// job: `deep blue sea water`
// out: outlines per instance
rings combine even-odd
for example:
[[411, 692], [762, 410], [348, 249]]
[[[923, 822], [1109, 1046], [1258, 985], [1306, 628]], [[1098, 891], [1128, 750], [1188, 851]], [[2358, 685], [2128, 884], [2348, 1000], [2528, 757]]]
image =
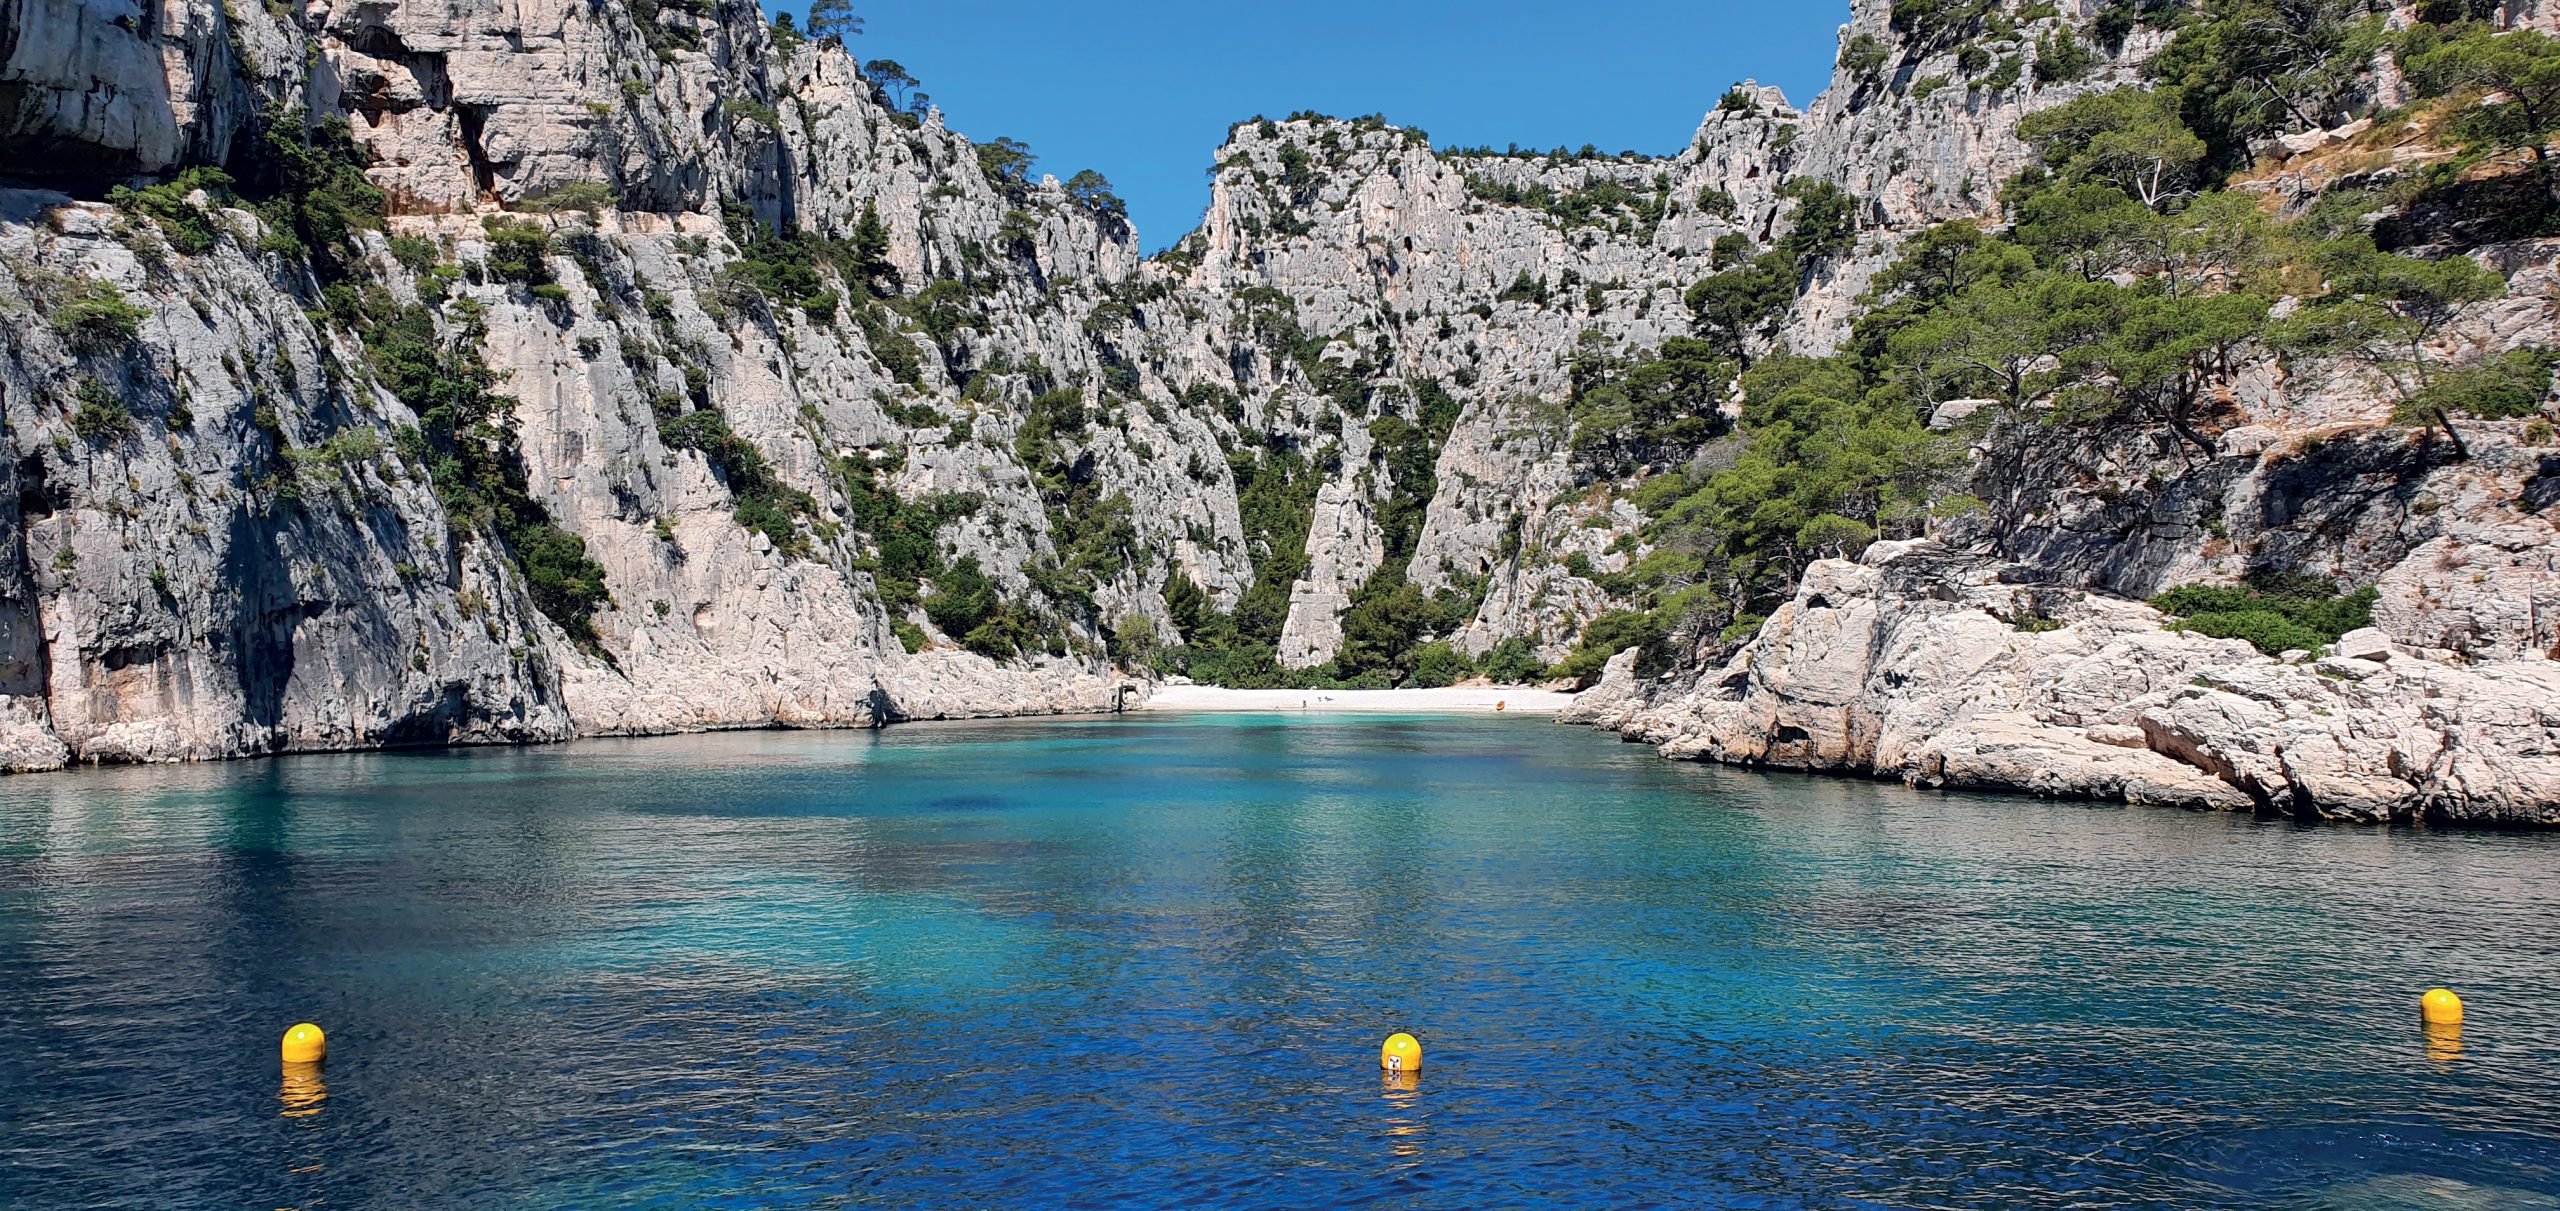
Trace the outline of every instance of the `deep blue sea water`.
[[[2314, 828], [2161, 810], [2041, 803], [1675, 764], [1604, 736], [1526, 719], [1139, 719], [904, 727], [881, 733], [768, 733], [71, 773], [0, 781], [0, 1206], [773, 1206], [2560, 1207], [2560, 836]], [[282, 1080], [276, 1039], [305, 1017], [332, 1033], [320, 1086]], [[2458, 1050], [2420, 1031], [2416, 997], [2441, 982], [2470, 1001]], [[1410, 1090], [1381, 1080], [1377, 1042], [1398, 1028], [1421, 1036], [1427, 1067]]]

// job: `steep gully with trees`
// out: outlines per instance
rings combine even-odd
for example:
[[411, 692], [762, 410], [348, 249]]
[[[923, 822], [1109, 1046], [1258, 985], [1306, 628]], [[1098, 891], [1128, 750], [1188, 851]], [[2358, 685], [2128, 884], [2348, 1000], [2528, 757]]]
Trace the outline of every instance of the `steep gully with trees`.
[[1230, 132], [1201, 230], [1147, 260], [1105, 179], [1041, 175], [1030, 147], [954, 135], [902, 65], [849, 53], [861, 23], [837, 0], [799, 24], [709, 0], [441, 12], [178, 2], [150, 26], [53, 0], [14, 0], [0, 233], [0, 393], [11, 441], [0, 607], [0, 754], [11, 768], [383, 745], [1106, 709], [1162, 674], [1247, 686], [1440, 685], [1471, 676], [1597, 681], [1578, 713], [1682, 756], [2144, 802], [2366, 819], [2560, 821], [2560, 582], [2552, 524], [2550, 124], [2560, 118], [2560, 60], [2538, 7], [2253, 1], [1855, 4], [1831, 87], [1808, 111], [1750, 85], [1729, 91], [1679, 156], [1441, 148], [1382, 119], [1257, 118]]

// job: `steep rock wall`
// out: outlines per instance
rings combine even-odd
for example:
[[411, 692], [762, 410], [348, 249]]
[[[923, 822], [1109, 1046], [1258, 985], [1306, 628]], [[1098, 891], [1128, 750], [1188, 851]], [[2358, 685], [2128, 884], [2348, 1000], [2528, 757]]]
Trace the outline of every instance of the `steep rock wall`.
[[[1942, 220], [1990, 218], [1998, 184], [2028, 161], [2019, 118], [2134, 79], [2161, 36], [2141, 29], [2069, 79], [2040, 80], [2032, 60], [2045, 36], [2087, 28], [2094, 5], [2022, 21], [1979, 83], [1950, 46], [1913, 44], [1878, 0], [1853, 3], [1832, 85], [1805, 110], [1750, 85], [1713, 104], [1691, 146], [1670, 157], [1447, 151], [1380, 119], [1245, 121], [1219, 151], [1204, 225], [1153, 260], [1109, 202], [992, 168], [935, 114], [897, 114], [836, 47], [778, 44], [752, 4], [321, 4], [284, 19], [261, 7], [178, 0], [124, 23], [114, 7], [11, 0], [0, 48], [0, 147], [19, 168], [0, 199], [1, 397], [14, 493], [0, 509], [0, 755], [14, 768], [406, 743], [515, 742], [580, 734], [1114, 708], [1136, 688], [1114, 665], [1182, 637], [1167, 592], [1178, 575], [1227, 611], [1272, 588], [1274, 655], [1288, 668], [1319, 667], [1345, 650], [1345, 614], [1381, 586], [1406, 583], [1467, 605], [1447, 639], [1475, 655], [1514, 639], [1554, 661], [1617, 601], [1603, 582], [1651, 551], [1630, 489], [1649, 470], [1582, 458], [1567, 407], [1578, 357], [1642, 358], [1692, 329], [1682, 297], [1736, 234], [1763, 247], [1789, 230], [1788, 180], [1832, 181], [1860, 199], [1851, 249], [1812, 268], [1775, 340], [1800, 352], [1831, 350], [1900, 242]], [[2133, 595], [2274, 559], [2382, 585], [2378, 621], [2415, 647], [2521, 658], [2547, 649], [2549, 464], [2509, 425], [2469, 468], [2434, 467], [2367, 383], [2272, 363], [2252, 375], [2208, 458], [2154, 434], [2039, 445], [1991, 473], [1998, 524], [1945, 536], [2073, 587]], [[600, 567], [610, 597], [576, 635], [534, 599], [519, 550], [450, 505], [433, 460], [404, 442], [420, 411], [385, 385], [372, 335], [338, 287], [426, 309], [439, 340], [486, 366], [512, 403], [500, 426], [529, 498]], [[330, 265], [278, 245], [275, 213], [204, 197], [220, 237], [191, 251], [104, 188], [197, 165], [255, 166], [261, 142], [309, 118], [343, 117], [390, 212]], [[899, 584], [882, 503], [934, 512], [930, 545], [946, 570], [973, 560], [1026, 631], [991, 660], [919, 603], [961, 580]], [[2549, 338], [2553, 250], [2531, 243], [2484, 250], [2515, 289], [2467, 319], [2458, 339], [2517, 349]], [[813, 293], [767, 288], [759, 223], [846, 249], [877, 219], [882, 277], [858, 282], [839, 258], [816, 264]], [[129, 336], [86, 344], [60, 318], [96, 282], [142, 311]], [[1716, 668], [1691, 667], [1634, 695], [1656, 705], [1715, 690]], [[701, 412], [741, 446], [706, 448]], [[83, 409], [104, 391], [128, 419]]]

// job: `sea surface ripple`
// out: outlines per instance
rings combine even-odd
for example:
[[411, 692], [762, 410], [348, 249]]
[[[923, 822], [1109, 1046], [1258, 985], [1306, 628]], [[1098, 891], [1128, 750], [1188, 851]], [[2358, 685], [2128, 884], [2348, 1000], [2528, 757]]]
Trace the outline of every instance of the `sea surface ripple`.
[[[0, 1206], [723, 1206], [2560, 1207], [2560, 836], [2344, 828], [1997, 798], [1675, 764], [1602, 736], [1531, 720], [1239, 718], [904, 726], [881, 733], [764, 733], [100, 771], [0, 780]], [[275, 1040], [305, 1018], [330, 1030], [332, 1058], [316, 1080], [280, 1077]], [[2471, 1012], [2458, 1040], [2421, 1031], [2416, 997], [2437, 983], [2460, 989]], [[1422, 1037], [1427, 1067], [1409, 1089], [1382, 1080], [1375, 1048], [1394, 1029]]]

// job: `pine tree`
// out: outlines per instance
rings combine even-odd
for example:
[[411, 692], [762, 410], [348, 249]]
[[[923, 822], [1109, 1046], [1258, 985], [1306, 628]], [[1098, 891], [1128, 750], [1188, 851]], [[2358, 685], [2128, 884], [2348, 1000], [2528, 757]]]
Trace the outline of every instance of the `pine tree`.
[[898, 291], [901, 279], [899, 271], [889, 259], [890, 231], [879, 215], [875, 201], [866, 201], [864, 212], [853, 236], [854, 276], [874, 297], [884, 297]]
[[864, 20], [853, 13], [850, 0], [811, 0], [805, 30], [808, 37], [842, 46], [845, 36], [857, 36], [864, 32]]

